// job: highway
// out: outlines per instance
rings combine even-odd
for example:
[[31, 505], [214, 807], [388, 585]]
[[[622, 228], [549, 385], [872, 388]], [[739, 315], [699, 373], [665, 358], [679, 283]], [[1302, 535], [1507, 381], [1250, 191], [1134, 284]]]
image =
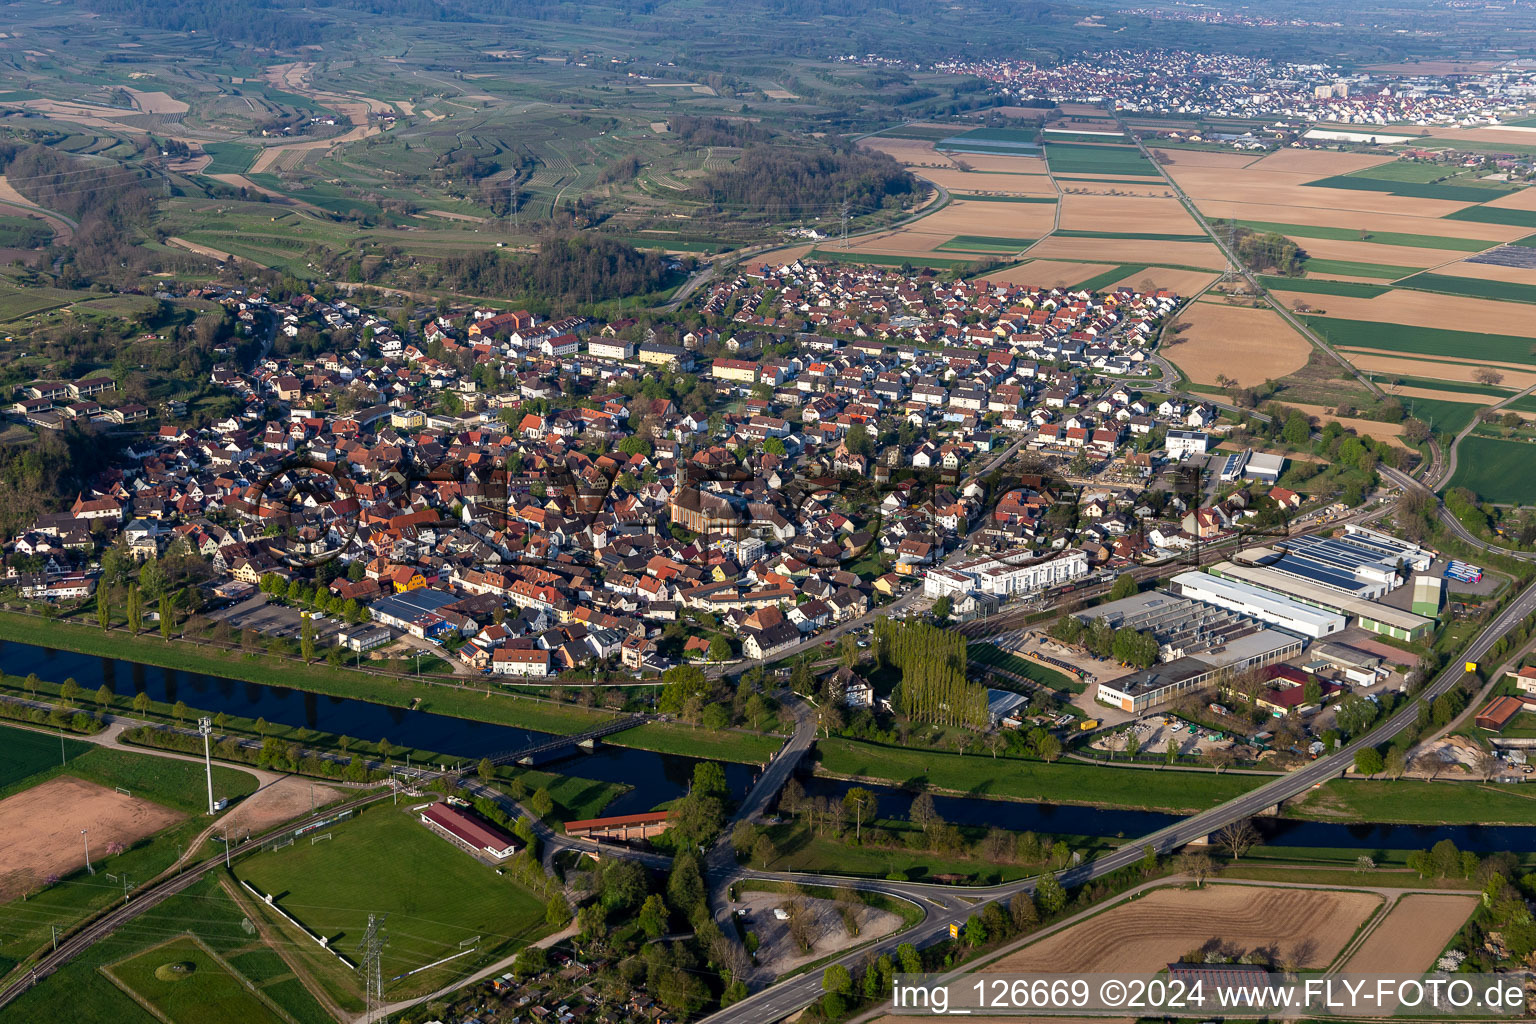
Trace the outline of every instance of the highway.
[[[1411, 700], [1364, 736], [1335, 752], [1228, 802], [1122, 845], [1116, 851], [1059, 874], [1063, 885], [1072, 888], [1139, 863], [1148, 844], [1164, 855], [1341, 775], [1351, 767], [1357, 750], [1386, 743], [1416, 721], [1417, 709]], [[806, 884], [841, 885], [906, 899], [927, 910], [927, 917], [918, 926], [853, 950], [836, 961], [852, 968], [867, 956], [891, 953], [904, 941], [923, 948], [947, 936], [950, 923], [962, 923], [986, 901], [1009, 898], [1019, 891], [1033, 891], [1033, 879], [989, 887], [956, 888], [868, 879], [739, 871], [735, 878], [791, 879]], [[813, 972], [786, 980], [703, 1019], [708, 1024], [760, 1024], [782, 1018], [810, 1004], [821, 995], [821, 972]], [[1419, 695], [1429, 701], [1450, 689], [1465, 675], [1462, 660], [1479, 662], [1496, 641], [1536, 610], [1536, 584], [1529, 585], [1478, 634], [1460, 658], [1441, 672]]]

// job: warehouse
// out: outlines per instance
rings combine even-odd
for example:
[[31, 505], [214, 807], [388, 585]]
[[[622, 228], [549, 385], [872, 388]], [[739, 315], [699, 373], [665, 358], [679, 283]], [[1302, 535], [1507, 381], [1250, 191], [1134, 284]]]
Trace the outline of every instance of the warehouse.
[[[1435, 619], [1410, 611], [1364, 599], [1336, 589], [1318, 584], [1306, 579], [1277, 571], [1272, 566], [1243, 564], [1236, 561], [1224, 561], [1212, 565], [1209, 571], [1213, 575], [1273, 591], [1301, 604], [1335, 612], [1354, 618], [1357, 625], [1366, 630], [1404, 640], [1418, 640], [1429, 635], [1435, 627]], [[1254, 550], [1266, 551], [1270, 549], [1249, 549], [1239, 554], [1239, 559], [1245, 558]]]
[[1239, 581], [1197, 572], [1187, 572], [1174, 577], [1172, 582], [1182, 595], [1217, 606], [1230, 609], [1312, 639], [1318, 639], [1343, 630], [1346, 625], [1345, 617], [1335, 612], [1303, 604], [1270, 590]]

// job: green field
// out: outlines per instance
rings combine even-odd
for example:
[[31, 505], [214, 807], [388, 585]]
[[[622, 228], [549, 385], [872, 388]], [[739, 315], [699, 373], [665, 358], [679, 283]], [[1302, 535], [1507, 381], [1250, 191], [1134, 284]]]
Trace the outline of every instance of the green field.
[[1410, 415], [1430, 425], [1435, 432], [1443, 437], [1454, 436], [1467, 426], [1486, 405], [1413, 397], [1400, 398]]
[[1029, 659], [1014, 655], [988, 643], [970, 644], [967, 654], [968, 662], [997, 668], [1031, 680], [1051, 689], [1061, 691], [1082, 692], [1084, 684], [1064, 673]]
[[1094, 291], [1125, 278], [1142, 272], [1149, 266], [1145, 264], [1130, 264], [1117, 266], [1071, 285], [1071, 290], [1083, 290]]
[[955, 192], [951, 190], [949, 198], [967, 203], [1054, 203], [1058, 200], [1052, 195], [983, 195], [979, 192]]
[[259, 147], [237, 142], [224, 142], [222, 143], [205, 143], [202, 148], [212, 159], [204, 169], [204, 174], [242, 174], [249, 169], [260, 151]]
[[1323, 820], [1343, 820], [1379, 823], [1428, 824], [1528, 824], [1536, 814], [1536, 795], [1525, 795], [1525, 787], [1467, 782], [1435, 782], [1405, 779], [1393, 781], [1343, 779], [1330, 781], [1285, 810], [1286, 816]]
[[1036, 142], [1039, 133], [1033, 128], [1002, 128], [980, 127], [955, 136], [969, 142], [981, 142], [986, 141], [1027, 144]]
[[1065, 143], [1052, 141], [1045, 146], [1046, 159], [1052, 173], [1105, 174], [1120, 174], [1132, 176], [1161, 177], [1159, 170], [1135, 148], [1121, 145], [1096, 145], [1080, 143]]
[[765, 764], [784, 745], [783, 737], [730, 730], [718, 732], [671, 722], [648, 722], [608, 737], [604, 741], [628, 747], [684, 756], [754, 764]]
[[1034, 239], [988, 236], [960, 235], [952, 238], [939, 247], [939, 251], [968, 251], [994, 253], [1012, 253], [1021, 251], [1034, 243]]
[[910, 256], [894, 256], [874, 254], [840, 252], [817, 248], [809, 253], [809, 257], [822, 261], [876, 266], [899, 267], [905, 265], [938, 269], [956, 269], [971, 266], [975, 260], [936, 258], [921, 254], [914, 254]]
[[1370, 175], [1370, 170], [1347, 175], [1339, 175], [1307, 182], [1307, 186], [1360, 191], [1372, 191], [1407, 197], [1481, 203], [1513, 190], [1509, 186], [1488, 184], [1444, 184], [1387, 179]]
[[[1405, 247], [1443, 249], [1455, 251], [1478, 252], [1498, 244], [1497, 241], [1402, 233], [1369, 231], [1368, 226], [1352, 227], [1337, 227], [1250, 221], [1236, 222], [1255, 231], [1280, 233], [1295, 238], [1313, 238], [1371, 242], [1375, 244]], [[1367, 217], [1367, 213], [1352, 216]]]
[[1203, 242], [1209, 240], [1209, 236], [1202, 234], [1181, 234], [1138, 232], [1111, 232], [1080, 230], [1064, 230], [1053, 231], [1053, 237], [1110, 239], [1151, 240], [1177, 242]]
[[1536, 504], [1536, 475], [1529, 471], [1536, 459], [1536, 445], [1526, 442], [1471, 435], [1462, 441], [1458, 449], [1457, 471], [1449, 486], [1466, 487], [1484, 500], [1502, 504], [1515, 503], [1525, 505]]
[[960, 192], [951, 190], [951, 199], [959, 201], [972, 202], [994, 202], [1054, 204], [1059, 200], [1053, 196], [1007, 196]]
[[1470, 382], [1443, 380], [1427, 377], [1419, 377], [1409, 375], [1370, 373], [1379, 384], [1390, 384], [1397, 383], [1406, 386], [1501, 398], [1514, 392], [1510, 387], [1488, 386]]
[[1294, 278], [1278, 276], [1264, 275], [1258, 279], [1266, 288], [1276, 291], [1333, 295], [1364, 298], [1373, 298], [1391, 291], [1389, 286], [1311, 278]]
[[[101, 965], [129, 963], [141, 955], [156, 966], [172, 959], [172, 954], [148, 953], [150, 947], [193, 933], [299, 1024], [335, 1024], [322, 1008], [263, 942], [246, 930], [246, 917], [215, 878], [207, 878], [139, 915], [130, 927], [122, 928], [101, 939], [87, 954], [66, 964], [48, 984], [31, 987], [1, 1016], [19, 1022], [67, 1021], [88, 1024], [155, 1024], [160, 1021], [102, 973]], [[167, 997], [195, 1016], [174, 1018], [175, 1024], [262, 1024], [274, 1019], [263, 1003], [267, 1016], [259, 1015], [255, 1006], [244, 1006], [249, 1016], [200, 1015], [196, 1006], [186, 1006], [178, 995]], [[197, 973], [180, 983], [218, 997], [229, 992], [216, 978], [198, 979]], [[50, 934], [45, 920], [41, 929], [45, 946]], [[189, 959], [178, 947], [174, 959]]]
[[93, 744], [74, 739], [64, 739], [62, 747], [58, 736], [9, 726], [0, 726], [0, 793], [35, 774], [61, 765], [65, 761], [77, 758], [94, 748]]
[[[251, 983], [190, 935], [149, 949], [102, 969], [107, 976], [139, 999], [151, 1005], [172, 1024], [219, 1024], [236, 1021], [246, 1024], [282, 1024], [283, 1018], [271, 1005], [252, 990]], [[172, 966], [184, 968], [182, 973], [171, 972]]]
[[383, 805], [329, 829], [335, 838], [315, 844], [303, 837], [290, 847], [254, 855], [238, 867], [237, 873], [265, 893], [278, 895], [280, 906], [318, 934], [329, 937], [338, 949], [352, 950], [364, 934], [369, 914], [388, 913], [388, 941], [383, 954], [383, 973], [386, 980], [459, 951], [460, 943], [479, 935], [481, 942], [477, 952], [386, 986], [386, 996], [396, 998], [431, 991], [549, 932], [542, 904], [531, 894], [430, 830], [412, 813]]
[[1459, 357], [1490, 361], [1536, 363], [1536, 357], [1532, 353], [1533, 340], [1521, 337], [1487, 334], [1310, 315], [1302, 317], [1310, 327], [1335, 345], [1416, 354]]
[[1421, 273], [1397, 282], [1397, 287], [1494, 300], [1530, 303], [1536, 303], [1536, 285], [1429, 273]]
[[1310, 256], [1305, 262], [1304, 266], [1307, 273], [1314, 274], [1385, 279], [1390, 280], [1417, 273], [1419, 268], [1393, 265], [1351, 261], [1323, 259]]
[[1493, 207], [1476, 205], [1448, 214], [1444, 219], [1496, 224], [1529, 228], [1536, 228], [1536, 211]]
[[901, 784], [918, 781], [934, 788], [982, 797], [1184, 812], [1201, 810], [1237, 796], [1263, 783], [1266, 777], [1186, 772], [1167, 772], [1066, 762], [1051, 763], [1013, 758], [967, 755], [879, 745], [844, 739], [828, 739], [817, 742], [821, 769], [831, 774], [885, 780]]

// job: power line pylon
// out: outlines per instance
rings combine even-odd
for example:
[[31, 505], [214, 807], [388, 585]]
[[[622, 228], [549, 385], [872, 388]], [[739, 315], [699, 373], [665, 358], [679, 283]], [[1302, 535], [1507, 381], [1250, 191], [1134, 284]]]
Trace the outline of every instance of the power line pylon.
[[365, 1012], [362, 1024], [371, 1024], [374, 1018], [375, 1006], [383, 1007], [382, 986], [382, 949], [384, 944], [383, 925], [388, 915], [377, 916], [370, 913], [366, 932], [358, 947], [361, 952], [361, 962], [360, 969], [364, 975], [365, 985]]

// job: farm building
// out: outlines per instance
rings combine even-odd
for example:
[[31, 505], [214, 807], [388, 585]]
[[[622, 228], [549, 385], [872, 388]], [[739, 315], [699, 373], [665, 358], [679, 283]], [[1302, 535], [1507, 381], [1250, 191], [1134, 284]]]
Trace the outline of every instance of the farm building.
[[497, 860], [504, 860], [515, 855], [519, 848], [517, 841], [492, 825], [458, 808], [439, 802], [431, 805], [421, 813], [421, 819], [427, 826], [446, 838], [476, 855], [487, 855]]
[[1478, 712], [1475, 719], [1475, 724], [1479, 728], [1494, 732], [1501, 732], [1525, 707], [1524, 702], [1515, 697], [1501, 696], [1493, 699]]
[[663, 832], [667, 828], [669, 812], [663, 810], [641, 813], [572, 821], [565, 823], [566, 835], [591, 839], [615, 839], [623, 841], [634, 839], [648, 839]]

